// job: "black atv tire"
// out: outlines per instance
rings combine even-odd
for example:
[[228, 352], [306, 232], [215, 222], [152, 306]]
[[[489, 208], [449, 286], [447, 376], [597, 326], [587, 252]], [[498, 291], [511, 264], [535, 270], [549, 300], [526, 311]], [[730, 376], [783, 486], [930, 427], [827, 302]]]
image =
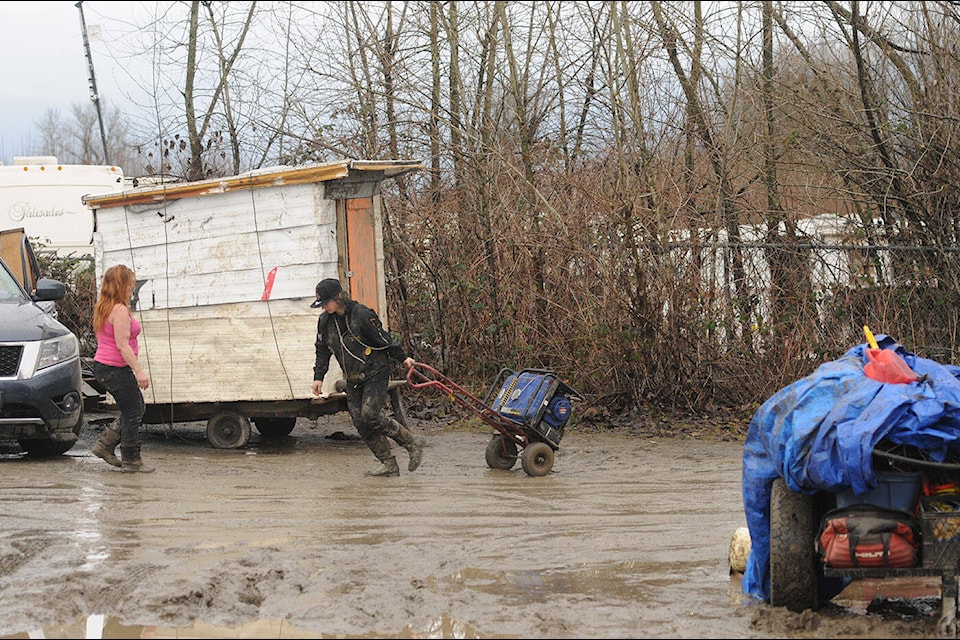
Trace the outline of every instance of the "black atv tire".
[[815, 548], [816, 531], [818, 526], [814, 496], [790, 491], [783, 478], [776, 478], [772, 484], [770, 504], [770, 605], [785, 607], [789, 610], [798, 613], [808, 609], [814, 610], [818, 608], [817, 590], [820, 561]]

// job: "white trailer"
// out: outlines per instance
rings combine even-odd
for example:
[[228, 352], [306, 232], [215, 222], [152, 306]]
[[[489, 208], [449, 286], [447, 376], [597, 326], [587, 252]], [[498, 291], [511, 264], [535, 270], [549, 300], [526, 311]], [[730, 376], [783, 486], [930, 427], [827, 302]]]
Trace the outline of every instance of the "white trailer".
[[[334, 361], [324, 383], [322, 397], [314, 397], [311, 390], [318, 309], [310, 309], [316, 283], [325, 277], [339, 278], [351, 297], [375, 309], [388, 327], [379, 187], [382, 181], [422, 168], [416, 161], [345, 161], [306, 166], [269, 168], [226, 178], [146, 187], [83, 198], [95, 215], [94, 255], [98, 285], [107, 267], [122, 263], [134, 269], [138, 279], [134, 310], [142, 326], [140, 358], [152, 381], [144, 396], [147, 404], [146, 424], [207, 420], [207, 439], [217, 448], [243, 448], [251, 434], [251, 421], [263, 437], [285, 436], [293, 430], [297, 417], [313, 418], [345, 409], [344, 394], [336, 391], [336, 381], [343, 376]], [[391, 404], [400, 412], [398, 389], [405, 381], [391, 382]]]
[[29, 157], [15, 157], [12, 165], [0, 165], [0, 230], [23, 228], [37, 253], [56, 252], [62, 256], [73, 255], [77, 257], [93, 254], [92, 240], [94, 227], [93, 213], [83, 203], [82, 196], [117, 191], [123, 188], [123, 172], [118, 166], [94, 165], [59, 164], [55, 156], [33, 156]]

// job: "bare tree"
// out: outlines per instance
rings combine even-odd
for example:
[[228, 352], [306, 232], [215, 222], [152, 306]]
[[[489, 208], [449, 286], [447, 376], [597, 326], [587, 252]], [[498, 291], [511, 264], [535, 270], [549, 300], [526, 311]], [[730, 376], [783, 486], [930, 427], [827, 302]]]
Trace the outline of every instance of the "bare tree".
[[[436, 354], [455, 371], [479, 381], [503, 364], [552, 366], [578, 377], [572, 381], [621, 414], [646, 404], [695, 411], [711, 405], [746, 406], [858, 339], [864, 316], [915, 345], [940, 345], [945, 354], [960, 353], [960, 323], [951, 311], [960, 301], [956, 257], [960, 251], [960, 132], [955, 115], [960, 103], [960, 18], [955, 2], [631, 2], [355, 1], [336, 3], [203, 3], [158, 3], [155, 20], [129, 30], [146, 38], [125, 53], [149, 58], [154, 71], [141, 102], [150, 116], [125, 119], [151, 170], [193, 178], [273, 164], [345, 158], [425, 158], [429, 171], [385, 188], [390, 288], [409, 343]], [[90, 150], [83, 123], [76, 138], [65, 138], [81, 158]], [[840, 230], [825, 241], [825, 220]]]
[[[40, 139], [32, 148], [32, 155], [55, 155], [60, 162], [74, 164], [102, 164], [104, 160], [96, 108], [90, 103], [74, 103], [71, 108], [69, 116], [65, 116], [57, 109], [48, 109], [36, 124]], [[106, 131], [111, 160], [128, 174], [136, 174], [141, 169], [131, 144], [125, 118], [118, 108], [106, 109]]]

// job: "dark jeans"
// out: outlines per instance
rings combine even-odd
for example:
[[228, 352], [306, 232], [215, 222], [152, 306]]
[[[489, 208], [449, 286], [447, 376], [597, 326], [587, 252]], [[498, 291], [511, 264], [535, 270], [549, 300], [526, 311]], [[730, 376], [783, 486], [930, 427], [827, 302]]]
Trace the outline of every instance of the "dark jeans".
[[347, 405], [353, 424], [364, 439], [381, 434], [383, 417], [382, 412], [387, 396], [389, 381], [389, 369], [384, 369], [383, 371], [358, 384], [348, 381], [345, 392]]
[[347, 405], [353, 424], [370, 449], [379, 460], [384, 461], [392, 455], [387, 437], [404, 439], [402, 425], [382, 413], [388, 393], [390, 370], [385, 369], [370, 378], [358, 384], [347, 381], [346, 396]]
[[109, 366], [94, 360], [93, 371], [96, 379], [114, 398], [120, 411], [120, 423], [121, 447], [133, 449], [140, 447], [139, 432], [145, 410], [145, 405], [143, 397], [132, 369], [128, 366], [121, 367]]

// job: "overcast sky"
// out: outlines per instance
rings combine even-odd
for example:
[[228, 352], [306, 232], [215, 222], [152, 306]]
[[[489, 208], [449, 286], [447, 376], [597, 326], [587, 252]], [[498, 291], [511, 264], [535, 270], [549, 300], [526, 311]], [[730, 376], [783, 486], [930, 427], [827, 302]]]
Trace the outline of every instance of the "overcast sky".
[[[90, 103], [88, 66], [83, 43], [80, 14], [75, 1], [55, 0], [0, 2], [0, 23], [3, 35], [0, 39], [0, 139], [0, 163], [10, 164], [14, 155], [24, 155], [30, 141], [37, 138], [34, 125], [49, 108], [56, 108], [67, 114], [74, 103]], [[106, 28], [111, 20], [127, 18], [138, 3], [122, 2], [85, 2], [82, 6], [90, 40], [97, 86], [102, 105], [107, 105], [115, 95], [119, 101], [119, 93], [114, 82], [118, 75], [111, 60], [106, 57], [102, 41], [97, 36], [101, 24]]]

